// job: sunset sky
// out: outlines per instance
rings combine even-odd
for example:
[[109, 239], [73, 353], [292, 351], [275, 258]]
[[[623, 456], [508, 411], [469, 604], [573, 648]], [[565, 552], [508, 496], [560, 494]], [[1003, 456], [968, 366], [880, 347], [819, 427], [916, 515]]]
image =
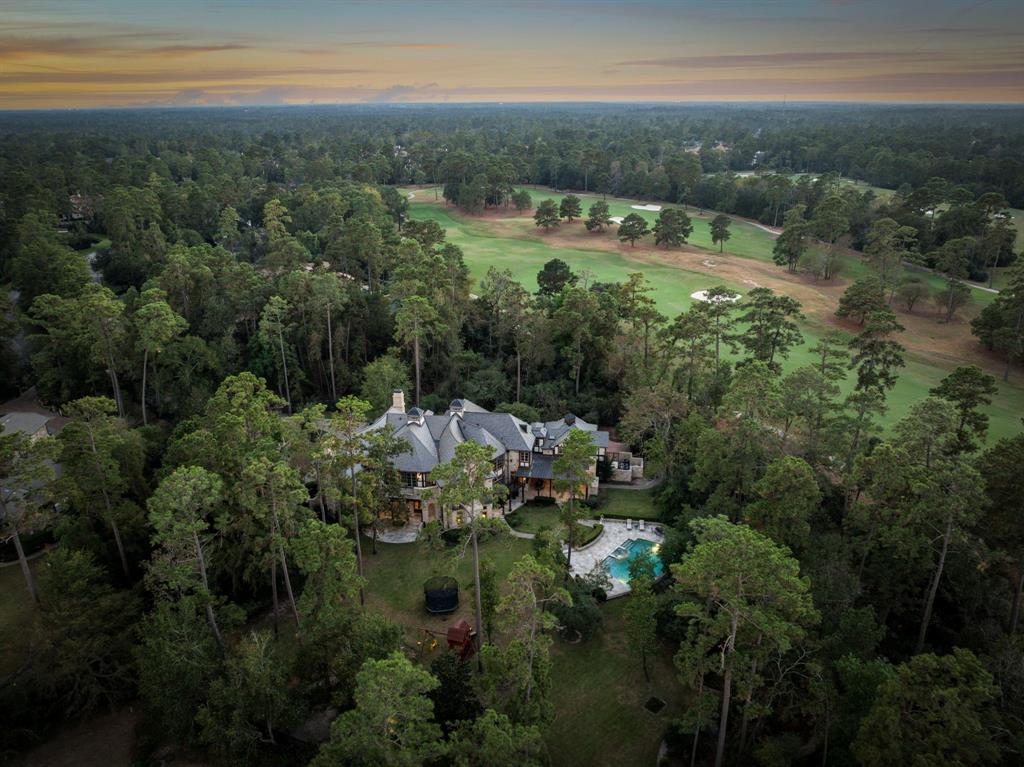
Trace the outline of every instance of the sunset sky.
[[949, 0], [754, 0], [599, 2], [543, 0], [380, 2], [296, 2], [248, 0], [68, 0], [0, 0], [0, 109], [365, 102], [618, 101], [929, 101], [1024, 102], [1024, 1], [953, 2]]

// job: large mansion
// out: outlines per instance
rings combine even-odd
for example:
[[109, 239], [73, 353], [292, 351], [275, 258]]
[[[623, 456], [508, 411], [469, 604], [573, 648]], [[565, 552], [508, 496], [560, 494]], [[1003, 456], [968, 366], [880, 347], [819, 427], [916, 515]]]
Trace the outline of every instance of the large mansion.
[[[411, 449], [395, 458], [395, 467], [402, 473], [403, 495], [412, 524], [440, 521], [444, 527], [458, 526], [462, 520], [458, 510], [441, 512], [438, 502], [430, 496], [435, 486], [429, 475], [435, 467], [450, 460], [458, 444], [471, 440], [492, 448], [494, 469], [491, 480], [508, 486], [510, 499], [528, 500], [538, 496], [559, 497], [554, 485], [553, 465], [566, 436], [574, 429], [586, 431], [592, 435], [594, 455], [585, 492], [589, 495], [598, 493], [597, 460], [609, 453], [609, 433], [570, 414], [556, 421], [528, 423], [509, 413], [491, 412], [465, 399], [453, 400], [444, 414], [437, 414], [414, 407], [406, 411], [404, 392], [395, 390], [391, 407], [367, 427], [367, 431], [392, 427], [396, 436], [407, 441]], [[503, 509], [489, 507], [483, 510], [488, 516], [499, 516]], [[614, 470], [620, 472], [621, 459], [611, 455]], [[626, 474], [630, 473], [627, 459]]]

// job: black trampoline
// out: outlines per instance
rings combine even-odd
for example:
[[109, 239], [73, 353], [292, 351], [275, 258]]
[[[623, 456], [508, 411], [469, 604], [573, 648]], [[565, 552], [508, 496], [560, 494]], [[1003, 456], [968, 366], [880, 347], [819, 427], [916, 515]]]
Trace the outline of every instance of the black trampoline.
[[424, 584], [425, 605], [428, 612], [433, 613], [445, 613], [453, 611], [459, 607], [459, 587], [458, 582], [455, 578], [448, 576], [439, 576], [427, 580]]

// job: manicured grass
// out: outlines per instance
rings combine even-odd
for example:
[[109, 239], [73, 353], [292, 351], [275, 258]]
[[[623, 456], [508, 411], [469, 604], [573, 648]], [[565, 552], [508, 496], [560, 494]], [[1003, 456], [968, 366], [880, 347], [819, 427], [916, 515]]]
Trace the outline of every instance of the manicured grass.
[[[436, 220], [447, 232], [448, 240], [462, 249], [474, 283], [479, 281], [490, 267], [509, 270], [529, 291], [536, 288], [536, 274], [551, 258], [562, 258], [576, 271], [588, 269], [598, 281], [625, 281], [632, 272], [642, 271], [654, 287], [653, 295], [661, 312], [671, 317], [693, 305], [692, 293], [720, 283], [745, 294], [750, 287], [672, 264], [644, 260], [629, 253], [586, 248], [587, 236], [579, 237], [580, 247], [568, 247], [548, 241], [538, 234], [528, 211], [521, 217], [489, 219], [461, 215], [454, 209], [433, 201], [433, 191], [416, 189], [409, 215], [418, 220]], [[887, 429], [904, 415], [911, 404], [923, 398], [957, 365], [970, 360], [957, 359], [955, 355], [907, 355], [907, 362], [894, 389], [890, 393], [882, 423]], [[990, 417], [989, 442], [1020, 432], [1020, 412], [1024, 412], [1024, 390], [1015, 381], [1008, 384], [998, 381], [999, 389], [987, 411]], [[746, 258], [770, 262], [771, 235], [750, 224], [735, 221], [733, 238], [727, 244], [727, 251]], [[786, 372], [815, 361], [810, 351], [826, 327], [821, 323], [810, 319], [801, 324], [806, 343], [794, 349], [783, 365]], [[613, 216], [629, 212], [636, 201], [608, 199]], [[535, 204], [546, 197], [559, 200], [563, 194], [530, 188]], [[849, 279], [867, 268], [857, 259], [844, 275]], [[993, 295], [976, 289], [971, 297], [979, 304], [992, 300]], [[845, 395], [853, 388], [852, 375], [840, 385]], [[585, 209], [595, 196], [582, 195]], [[695, 233], [708, 227], [697, 222]], [[655, 213], [640, 212], [653, 220]], [[942, 282], [933, 275], [926, 279]], [[608, 233], [594, 237], [613, 237]], [[694, 244], [702, 244], [695, 235]]]
[[[363, 540], [364, 572], [367, 579], [366, 595], [368, 608], [382, 613], [403, 626], [412, 646], [423, 637], [422, 628], [442, 631], [461, 617], [473, 621], [473, 596], [472, 551], [467, 548], [464, 557], [455, 558], [463, 550], [461, 545], [434, 550], [424, 543], [402, 544], [378, 544], [378, 553], [373, 555], [369, 540]], [[427, 613], [424, 606], [423, 582], [436, 575], [453, 575], [460, 583], [460, 605], [457, 611], [445, 616], [437, 616]], [[503, 536], [480, 544], [480, 561], [489, 560], [495, 565], [499, 583], [504, 580], [514, 562], [532, 550], [532, 541]]]
[[560, 510], [557, 505], [532, 505], [528, 503], [505, 518], [516, 531], [527, 533], [537, 533], [546, 528], [552, 529], [561, 527]]
[[602, 486], [599, 493], [605, 500], [595, 514], [598, 515], [613, 515], [639, 519], [657, 519], [661, 514], [654, 504], [652, 490], [629, 490]]
[[[27, 590], [21, 569], [17, 564], [0, 568], [0, 678], [16, 671], [25, 660], [28, 652], [36, 616], [36, 611]], [[38, 557], [29, 564], [36, 573], [42, 560]]]
[[[603, 604], [604, 627], [593, 640], [574, 645], [557, 640], [552, 650], [552, 699], [556, 714], [545, 735], [552, 764], [568, 767], [581, 766], [654, 765], [661, 739], [669, 722], [682, 713], [684, 700], [668, 647], [649, 661], [650, 681], [645, 679], [639, 656], [632, 652], [624, 630], [623, 611], [629, 596]], [[665, 700], [667, 705], [658, 715], [652, 714], [642, 707], [651, 695]]]
[[[639, 658], [632, 653], [624, 632], [622, 613], [627, 597], [603, 605], [604, 628], [595, 639], [575, 645], [556, 639], [552, 652], [552, 700], [556, 717], [544, 733], [553, 765], [573, 766], [653, 764], [667, 724], [682, 712], [682, 689], [677, 685], [669, 647], [650, 661], [651, 682], [644, 678]], [[444, 639], [437, 636], [438, 647], [431, 649], [434, 638], [423, 631], [424, 627], [440, 633], [462, 617], [472, 622], [472, 578], [470, 556], [454, 564], [449, 557], [454, 548], [436, 552], [423, 543], [378, 545], [378, 555], [371, 554], [368, 543], [364, 550], [368, 610], [382, 612], [405, 627], [407, 644], [426, 666], [443, 651]], [[461, 582], [460, 609], [447, 616], [430, 616], [423, 608], [422, 582], [431, 576], [451, 573]], [[531, 550], [531, 541], [506, 537], [481, 544], [481, 559], [493, 561], [501, 583], [514, 562]], [[651, 695], [664, 699], [668, 705], [656, 716], [642, 707]]]

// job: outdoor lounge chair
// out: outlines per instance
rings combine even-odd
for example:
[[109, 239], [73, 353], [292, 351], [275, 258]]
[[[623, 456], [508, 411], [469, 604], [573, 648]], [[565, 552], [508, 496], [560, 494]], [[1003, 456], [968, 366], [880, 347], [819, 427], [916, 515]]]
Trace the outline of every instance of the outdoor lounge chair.
[[632, 529], [632, 520], [627, 518], [626, 523], [626, 527], [627, 531]]
[[645, 523], [642, 519], [638, 521], [638, 527], [640, 531], [644, 531], [645, 529]]

